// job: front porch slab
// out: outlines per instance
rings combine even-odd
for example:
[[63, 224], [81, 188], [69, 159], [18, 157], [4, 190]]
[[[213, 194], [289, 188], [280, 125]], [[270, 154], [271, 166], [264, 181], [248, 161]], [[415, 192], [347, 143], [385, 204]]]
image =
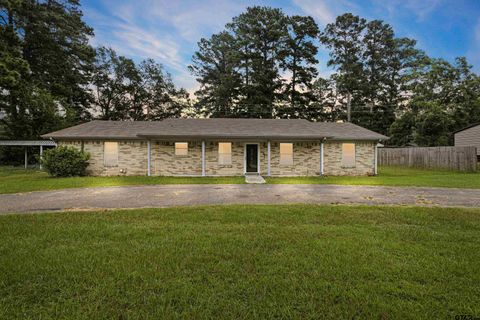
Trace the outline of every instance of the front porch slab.
[[245, 182], [249, 184], [262, 184], [266, 182], [264, 178], [260, 175], [256, 174], [254, 175], [250, 174], [246, 174], [245, 177]]

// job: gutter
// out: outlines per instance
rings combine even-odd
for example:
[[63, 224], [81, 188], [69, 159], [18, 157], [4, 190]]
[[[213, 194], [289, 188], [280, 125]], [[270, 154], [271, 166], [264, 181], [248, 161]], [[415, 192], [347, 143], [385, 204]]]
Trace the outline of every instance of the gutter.
[[159, 141], [186, 140], [190, 141], [195, 140], [215, 140], [219, 141], [226, 140], [234, 140], [238, 141], [259, 140], [282, 141], [316, 141], [328, 138], [324, 136], [277, 136], [242, 136], [208, 135], [167, 135], [145, 134], [138, 134], [137, 137], [145, 139], [150, 139]]

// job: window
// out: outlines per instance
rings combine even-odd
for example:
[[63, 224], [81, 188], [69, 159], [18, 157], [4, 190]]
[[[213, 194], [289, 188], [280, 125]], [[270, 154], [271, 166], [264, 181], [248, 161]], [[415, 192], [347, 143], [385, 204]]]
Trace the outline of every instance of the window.
[[232, 161], [231, 160], [231, 143], [229, 142], [225, 143], [219, 143], [218, 146], [218, 154], [219, 164], [222, 165], [230, 165]]
[[118, 142], [104, 142], [104, 165], [107, 167], [113, 167], [118, 166]]
[[355, 154], [355, 144], [353, 143], [343, 143], [342, 146], [342, 166], [345, 167], [355, 167], [355, 161], [356, 163]]
[[293, 165], [293, 143], [280, 143], [280, 164], [283, 165]]
[[175, 155], [178, 156], [183, 156], [188, 155], [188, 143], [184, 142], [179, 142], [175, 143]]

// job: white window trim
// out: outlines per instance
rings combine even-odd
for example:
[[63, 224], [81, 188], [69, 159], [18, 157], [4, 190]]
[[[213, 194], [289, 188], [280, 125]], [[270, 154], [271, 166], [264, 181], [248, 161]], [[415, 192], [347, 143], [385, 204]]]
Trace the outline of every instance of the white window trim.
[[[283, 143], [279, 143], [279, 164], [282, 166], [293, 166], [294, 164], [294, 143], [286, 142], [281, 142]], [[282, 161], [282, 157], [281, 146], [283, 144], [291, 144], [292, 148], [291, 159], [287, 159], [289, 160], [288, 162], [284, 161], [286, 160]], [[282, 155], [291, 155], [286, 153]]]
[[[356, 166], [356, 143], [352, 142], [344, 142], [341, 144], [342, 152], [341, 167], [344, 168], [355, 168]], [[345, 164], [344, 155], [344, 151], [343, 146], [346, 144], [352, 144], [353, 146], [353, 164]]]
[[[188, 156], [189, 150], [189, 143], [187, 142], [175, 142], [174, 145], [174, 155], [177, 157], [183, 157]], [[177, 144], [186, 144], [186, 148], [177, 148]], [[178, 155], [177, 150], [186, 150], [186, 153], [184, 154], [179, 154]]]
[[[227, 166], [232, 165], [232, 149], [233, 145], [232, 142], [218, 142], [218, 164], [221, 166]], [[220, 144], [230, 144], [230, 152], [228, 153], [221, 153], [220, 150]], [[220, 161], [221, 155], [229, 155], [229, 160], [227, 163], [223, 163]]]
[[[119, 165], [119, 143], [116, 141], [104, 141], [103, 144], [103, 157], [104, 167], [118, 167]], [[106, 154], [105, 145], [108, 143], [115, 143], [117, 147], [116, 148], [116, 164], [112, 165], [110, 165], [106, 163], [106, 159], [105, 154]]]

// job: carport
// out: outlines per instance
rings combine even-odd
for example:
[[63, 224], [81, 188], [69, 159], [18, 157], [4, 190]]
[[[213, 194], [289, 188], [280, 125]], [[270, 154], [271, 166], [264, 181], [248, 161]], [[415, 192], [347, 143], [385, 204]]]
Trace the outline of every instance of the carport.
[[[19, 146], [24, 147], [25, 153], [25, 169], [27, 169], [28, 161], [28, 152], [27, 147], [33, 147], [38, 146], [39, 148], [39, 154], [41, 159], [43, 155], [43, 147], [55, 147], [56, 145], [57, 144], [53, 141], [49, 140], [0, 140], [0, 146]], [[40, 169], [42, 169], [41, 162], [40, 164]]]

